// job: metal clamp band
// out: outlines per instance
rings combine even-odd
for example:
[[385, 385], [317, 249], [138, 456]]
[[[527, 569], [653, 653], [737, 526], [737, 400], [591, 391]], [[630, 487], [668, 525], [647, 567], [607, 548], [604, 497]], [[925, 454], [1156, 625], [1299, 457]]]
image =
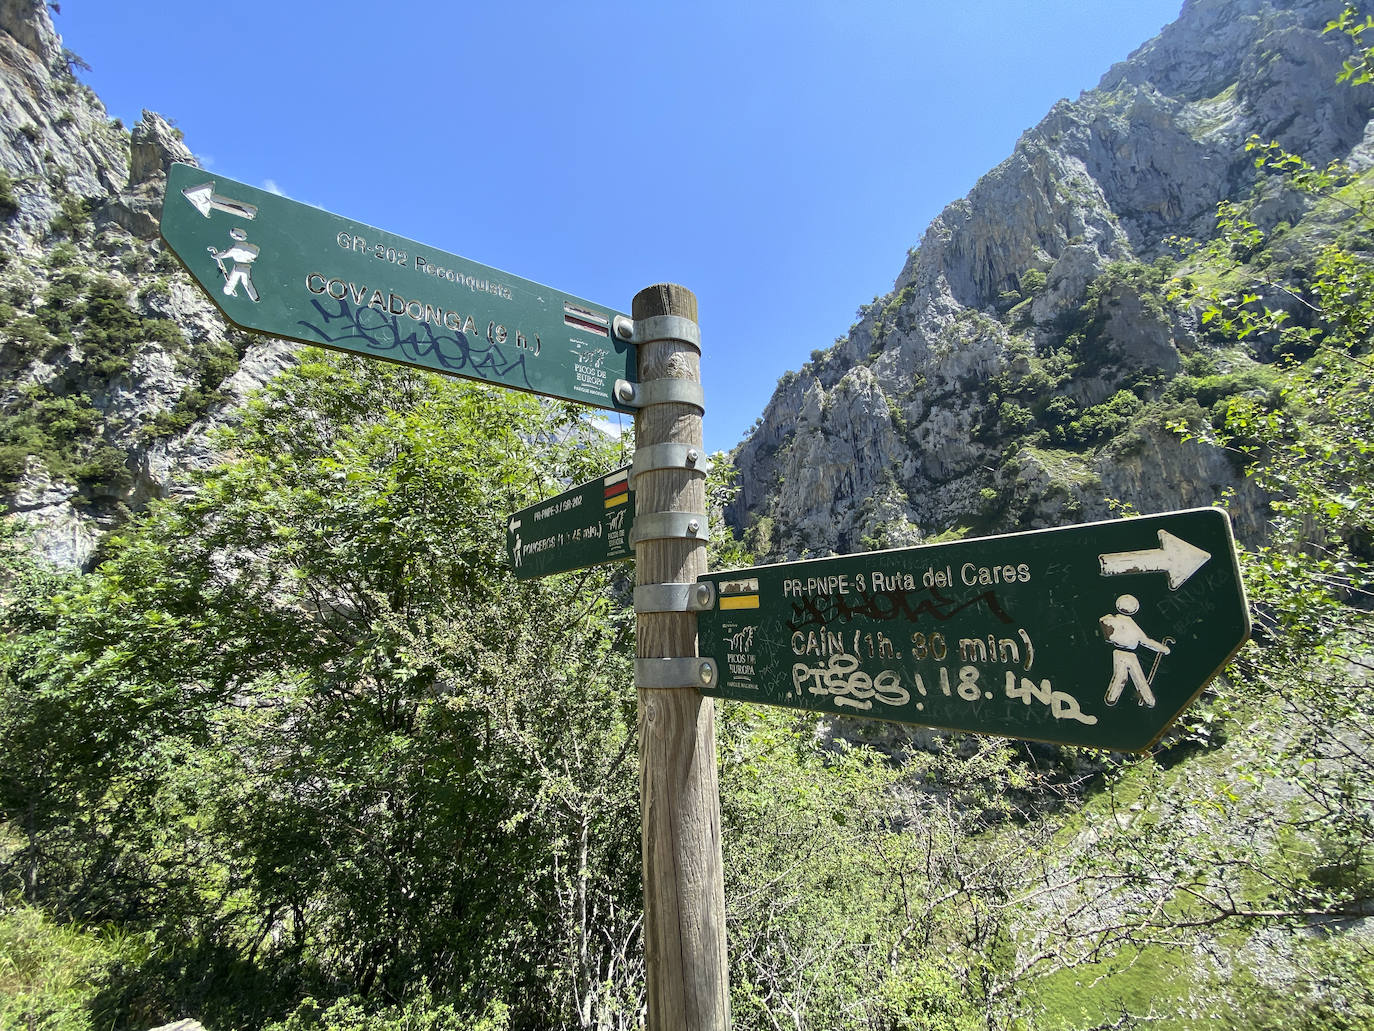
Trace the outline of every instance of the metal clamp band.
[[637, 586], [634, 592], [634, 609], [636, 613], [693, 612], [708, 611], [715, 604], [715, 585], [708, 581], [697, 583], [683, 583], [653, 584]]
[[640, 474], [660, 470], [674, 470], [683, 469], [695, 472], [708, 473], [713, 465], [703, 457], [698, 446], [679, 443], [663, 443], [636, 449], [630, 473], [631, 482]]
[[701, 348], [700, 329], [699, 324], [683, 316], [669, 315], [654, 316], [635, 321], [623, 315], [617, 315], [613, 321], [613, 330], [617, 338], [635, 345], [667, 340], [681, 342], [693, 347], [699, 352]]
[[715, 686], [717, 679], [717, 668], [715, 662], [710, 658], [684, 657], [680, 658], [635, 658], [635, 685], [638, 690], [653, 689], [709, 688]]
[[708, 516], [704, 513], [679, 512], [641, 513], [636, 512], [632, 525], [630, 540], [633, 545], [643, 541], [665, 539], [684, 539], [704, 542], [710, 539]]
[[614, 397], [617, 402], [632, 408], [642, 408], [665, 403], [679, 403], [692, 405], [704, 412], [704, 391], [700, 383], [685, 378], [662, 378], [635, 384], [625, 380], [617, 380], [614, 385]]
[[684, 343], [700, 351], [701, 347], [700, 327], [696, 322], [683, 316], [671, 315], [660, 315], [634, 321], [633, 327], [633, 342], [637, 345], [660, 341], [674, 341]]

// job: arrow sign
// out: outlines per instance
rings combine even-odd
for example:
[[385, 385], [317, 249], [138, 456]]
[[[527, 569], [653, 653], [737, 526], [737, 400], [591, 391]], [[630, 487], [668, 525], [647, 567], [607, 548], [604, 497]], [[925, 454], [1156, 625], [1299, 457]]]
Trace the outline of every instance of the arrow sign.
[[184, 188], [181, 192], [197, 211], [208, 219], [213, 211], [220, 211], [242, 219], [251, 220], [256, 217], [257, 209], [254, 205], [241, 203], [214, 193], [214, 183], [210, 182], [196, 186]]
[[717, 684], [702, 693], [838, 715], [886, 719], [925, 726], [1124, 751], [1149, 748], [1246, 641], [1251, 629], [1228, 518], [1221, 509], [1202, 509], [921, 547], [704, 574], [698, 581], [715, 583], [718, 603], [698, 616], [699, 653], [717, 662]]
[[1211, 554], [1162, 529], [1158, 533], [1160, 548], [1100, 555], [1099, 559], [1102, 575], [1115, 575], [1133, 573], [1162, 572], [1167, 573], [1170, 590], [1177, 590], [1211, 558]]
[[219, 175], [208, 180], [204, 170], [177, 162], [169, 170], [160, 231], [169, 247], [225, 317], [244, 329], [609, 409], [629, 410], [615, 399], [616, 381], [637, 382], [635, 348], [615, 332], [616, 310]]
[[516, 512], [507, 521], [507, 556], [517, 579], [530, 579], [633, 557], [634, 550], [629, 538], [635, 514], [635, 495], [630, 485], [630, 470], [628, 466], [578, 486], [555, 497]]

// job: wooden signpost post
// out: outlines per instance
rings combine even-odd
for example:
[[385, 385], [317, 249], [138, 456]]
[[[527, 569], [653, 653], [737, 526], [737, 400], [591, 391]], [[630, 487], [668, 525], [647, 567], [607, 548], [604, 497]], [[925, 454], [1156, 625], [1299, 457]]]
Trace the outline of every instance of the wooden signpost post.
[[708, 536], [702, 428], [703, 403], [700, 382], [700, 346], [695, 295], [680, 286], [652, 286], [636, 295], [632, 306], [641, 376], [636, 419], [636, 682], [638, 701], [647, 984], [651, 1028], [728, 1028], [729, 1005], [714, 703], [700, 691], [714, 681], [714, 668], [696, 658], [696, 610], [701, 596], [696, 580], [707, 570], [705, 542]]
[[1128, 751], [1148, 748], [1245, 641], [1249, 622], [1227, 516], [1211, 509], [878, 553], [709, 573], [697, 298], [679, 285], [656, 285], [639, 292], [626, 314], [181, 163], [171, 168], [161, 225], [164, 240], [228, 319], [246, 329], [635, 414], [635, 463], [511, 515], [506, 547], [516, 577], [540, 576], [635, 557], [636, 657], [648, 1018], [651, 1031], [725, 1031], [730, 1023], [713, 695], [845, 715]]

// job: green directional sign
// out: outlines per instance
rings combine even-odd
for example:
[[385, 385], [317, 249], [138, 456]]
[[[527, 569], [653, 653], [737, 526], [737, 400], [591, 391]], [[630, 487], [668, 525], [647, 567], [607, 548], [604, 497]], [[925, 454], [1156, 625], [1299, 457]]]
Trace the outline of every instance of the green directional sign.
[[630, 470], [627, 466], [513, 514], [507, 523], [507, 555], [517, 579], [530, 579], [633, 557], [634, 551], [629, 537], [635, 514], [635, 495], [630, 486]]
[[716, 661], [719, 675], [706, 694], [847, 716], [871, 717], [940, 728], [1126, 751], [1146, 750], [1247, 640], [1250, 624], [1229, 521], [1221, 509], [1201, 509], [968, 541], [706, 574], [698, 579], [716, 584], [717, 604], [698, 616], [699, 653]]
[[616, 380], [637, 382], [634, 348], [614, 333], [615, 310], [180, 162], [170, 168], [161, 224], [163, 239], [228, 320], [246, 329], [609, 409], [624, 409], [613, 397]]

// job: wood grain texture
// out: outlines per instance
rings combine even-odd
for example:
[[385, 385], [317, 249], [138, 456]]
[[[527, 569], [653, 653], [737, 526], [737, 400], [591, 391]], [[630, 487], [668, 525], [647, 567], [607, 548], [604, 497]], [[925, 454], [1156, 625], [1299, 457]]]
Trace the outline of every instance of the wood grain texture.
[[[693, 688], [638, 690], [647, 988], [650, 1031], [722, 1031], [730, 1026], [719, 800], [713, 702]], [[644, 541], [636, 546], [636, 584], [689, 583], [706, 570], [706, 549], [703, 543], [681, 540]], [[641, 474], [636, 480], [636, 512], [706, 512], [705, 478], [686, 470], [662, 470]], [[696, 656], [696, 616], [689, 613], [646, 613], [637, 615], [637, 653], [638, 657]], [[638, 448], [672, 441], [703, 448], [702, 417], [694, 406], [670, 403], [639, 410], [634, 421]], [[671, 377], [700, 382], [700, 356], [694, 348], [671, 340], [639, 345], [639, 381]], [[642, 290], [633, 300], [632, 319], [671, 314], [697, 320], [697, 298], [683, 287], [664, 283]]]

